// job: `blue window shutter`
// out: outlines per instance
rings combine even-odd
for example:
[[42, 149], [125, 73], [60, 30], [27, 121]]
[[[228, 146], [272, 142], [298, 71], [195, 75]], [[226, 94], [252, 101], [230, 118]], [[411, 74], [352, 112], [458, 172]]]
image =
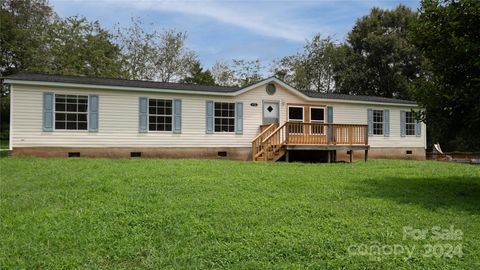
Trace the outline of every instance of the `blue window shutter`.
[[243, 134], [243, 103], [241, 102], [237, 102], [235, 105], [236, 115], [235, 119], [236, 129], [236, 134]]
[[406, 111], [400, 111], [400, 133], [401, 137], [405, 137], [406, 135]]
[[333, 122], [333, 107], [331, 106], [327, 106], [327, 122], [330, 124], [334, 123]]
[[173, 100], [174, 104], [173, 125], [173, 133], [181, 133], [181, 124], [182, 118], [181, 120], [182, 108], [182, 100], [180, 99], [175, 99]]
[[48, 92], [44, 92], [43, 95], [43, 131], [47, 131], [48, 132], [53, 131], [53, 115], [54, 97], [54, 93]]
[[390, 110], [386, 109], [384, 111], [384, 121], [383, 125], [384, 129], [384, 135], [385, 137], [389, 137], [390, 133], [390, 126], [389, 115], [389, 111]]
[[97, 132], [98, 130], [99, 109], [99, 99], [98, 95], [89, 95], [89, 101], [88, 105], [89, 111], [89, 121], [88, 125], [90, 133], [91, 132]]
[[373, 134], [373, 111], [372, 109], [368, 109], [367, 111], [368, 125], [368, 136], [372, 136]]
[[422, 123], [421, 121], [417, 121], [415, 127], [415, 133], [417, 137], [420, 137], [421, 135], [421, 127]]
[[139, 100], [139, 131], [140, 133], [144, 133], [147, 132], [148, 128], [148, 98], [146, 97], [140, 97]]
[[209, 134], [213, 133], [214, 131], [214, 102], [212, 101], [206, 101], [206, 133]]

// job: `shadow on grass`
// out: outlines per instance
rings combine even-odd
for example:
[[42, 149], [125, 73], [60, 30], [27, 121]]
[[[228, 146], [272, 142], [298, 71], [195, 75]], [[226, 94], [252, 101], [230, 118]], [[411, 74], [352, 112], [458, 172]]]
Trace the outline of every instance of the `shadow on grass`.
[[354, 187], [363, 197], [383, 198], [403, 204], [415, 204], [420, 205], [431, 210], [454, 207], [466, 211], [473, 213], [480, 213], [480, 179], [475, 177], [455, 177], [433, 178], [412, 178], [388, 177], [380, 180], [374, 179], [368, 179], [357, 183]]

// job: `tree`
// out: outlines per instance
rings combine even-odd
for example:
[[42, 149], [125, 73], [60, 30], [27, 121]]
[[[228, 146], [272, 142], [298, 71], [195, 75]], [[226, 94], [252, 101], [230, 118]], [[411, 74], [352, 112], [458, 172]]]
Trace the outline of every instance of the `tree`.
[[425, 118], [433, 140], [442, 142], [447, 150], [457, 150], [476, 151], [480, 150], [480, 138], [478, 134], [480, 127], [480, 35], [479, 27], [480, 23], [480, 2], [476, 0], [462, 0], [458, 1], [444, 0], [424, 0], [419, 11], [419, 17], [413, 28], [411, 39], [429, 61], [428, 70], [428, 77], [424, 80], [416, 80], [415, 94], [418, 102], [426, 108]]
[[181, 80], [181, 82], [186, 83], [192, 84], [207, 85], [216, 85], [215, 80], [209, 70], [204, 71], [199, 61], [196, 61], [191, 68], [191, 69], [188, 76]]
[[122, 53], [122, 67], [125, 73], [125, 78], [128, 79], [139, 80], [144, 79], [153, 80], [154, 77], [153, 64], [155, 42], [159, 37], [157, 32], [147, 33], [144, 29], [142, 22], [139, 19], [131, 18], [131, 25], [127, 28], [122, 28], [116, 27], [116, 37], [115, 35], [116, 42], [120, 48]]
[[347, 93], [402, 98], [410, 99], [412, 81], [422, 75], [422, 55], [418, 50], [408, 39], [408, 31], [411, 25], [415, 20], [416, 14], [406, 7], [401, 5], [392, 10], [385, 10], [378, 8], [373, 8], [369, 15], [359, 19], [347, 38], [347, 47], [343, 49], [346, 57], [343, 62], [345, 66], [338, 68], [339, 74], [336, 82], [340, 92]]
[[160, 42], [155, 49], [154, 66], [156, 73], [156, 78], [154, 79], [164, 82], [177, 81], [186, 76], [191, 69], [193, 65], [197, 62], [195, 53], [185, 46], [185, 41], [187, 37], [186, 33], [182, 32], [177, 32], [174, 30], [169, 30], [162, 33], [161, 36]]
[[[39, 66], [43, 56], [45, 55], [45, 46], [43, 40], [44, 34], [48, 26], [56, 16], [46, 1], [42, 0], [27, 0], [23, 1], [9, 0], [2, 0], [0, 6], [0, 76], [6, 76], [29, 68], [33, 66]], [[9, 88], [2, 84], [0, 88], [0, 139], [7, 139], [4, 137], [7, 133], [9, 120]]]
[[27, 0], [23, 1], [9, 0], [5, 0], [1, 2], [0, 13], [0, 48], [1, 52], [0, 65], [0, 74], [4, 76], [35, 67], [41, 66], [47, 47], [44, 39], [49, 26], [57, 17], [46, 0]]
[[323, 39], [319, 35], [315, 35], [312, 40], [307, 42], [302, 52], [295, 55], [284, 57], [275, 63], [272, 70], [275, 75], [286, 82], [299, 89], [308, 91], [327, 92], [331, 92], [335, 91], [335, 68], [336, 64], [339, 60], [338, 45], [335, 44], [330, 37]]
[[121, 29], [117, 27], [116, 40], [121, 49], [123, 56], [123, 65], [127, 79], [141, 79], [154, 80], [164, 82], [178, 81], [187, 76], [196, 60], [195, 53], [185, 46], [186, 34], [182, 32], [177, 32], [174, 30], [169, 30], [162, 32], [153, 31], [149, 32], [145, 31], [143, 24], [139, 19], [132, 18], [132, 23], [130, 27]]
[[217, 62], [212, 66], [211, 71], [213, 77], [216, 85], [225, 86], [234, 86], [235, 84], [235, 80], [234, 73], [230, 67], [229, 66], [229, 65], [223, 62]]
[[234, 59], [233, 62], [232, 68], [236, 83], [235, 84], [242, 87], [253, 83], [262, 80], [261, 72], [262, 68], [261, 63], [259, 59], [249, 61], [241, 59]]
[[105, 77], [115, 78], [122, 77], [122, 73], [120, 59], [120, 49], [111, 42], [112, 35], [107, 31], [102, 29], [98, 21], [92, 22], [88, 22], [86, 18], [72, 17], [56, 20], [49, 28], [47, 33], [46, 44], [48, 44], [48, 51], [44, 59], [44, 63], [40, 66], [29, 68], [31, 70], [44, 73], [49, 73], [71, 75], [79, 75]]

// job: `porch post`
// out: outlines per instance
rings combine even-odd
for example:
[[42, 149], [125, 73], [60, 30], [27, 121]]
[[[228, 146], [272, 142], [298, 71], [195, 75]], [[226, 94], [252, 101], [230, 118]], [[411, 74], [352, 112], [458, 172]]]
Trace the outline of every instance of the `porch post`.
[[349, 154], [350, 152], [350, 163], [352, 163], [352, 160], [353, 150], [350, 150]]
[[365, 150], [365, 156], [364, 159], [365, 157], [365, 162], [367, 162], [368, 158], [368, 150], [369, 149]]

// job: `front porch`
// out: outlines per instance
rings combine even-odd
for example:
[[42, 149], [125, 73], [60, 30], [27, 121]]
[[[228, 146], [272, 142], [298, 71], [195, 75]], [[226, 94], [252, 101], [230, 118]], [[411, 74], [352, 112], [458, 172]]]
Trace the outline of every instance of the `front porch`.
[[252, 142], [252, 159], [255, 161], [277, 161], [284, 157], [288, 163], [291, 151], [303, 151], [307, 150], [325, 151], [327, 154], [327, 162], [336, 162], [336, 155], [337, 151], [348, 151], [350, 156], [351, 163], [354, 151], [364, 151], [365, 160], [367, 162], [369, 145], [368, 144], [368, 126], [356, 124], [336, 124], [314, 123], [298, 122], [288, 121], [279, 126], [275, 123], [261, 128], [261, 132], [256, 136]]

